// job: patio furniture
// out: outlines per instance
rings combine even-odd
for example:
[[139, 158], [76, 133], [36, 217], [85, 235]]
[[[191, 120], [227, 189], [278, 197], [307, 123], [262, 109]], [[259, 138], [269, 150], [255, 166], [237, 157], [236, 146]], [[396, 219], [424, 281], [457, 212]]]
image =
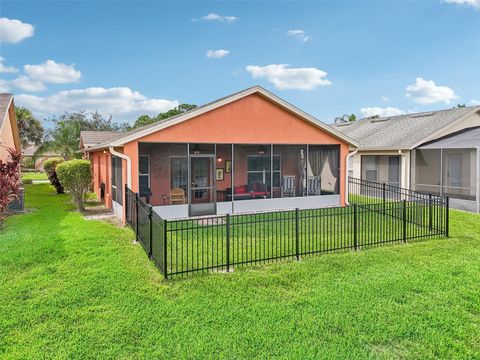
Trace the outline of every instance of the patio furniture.
[[171, 205], [185, 204], [186, 203], [185, 192], [183, 189], [179, 188], [172, 188], [170, 192], [170, 201]]
[[316, 176], [309, 176], [307, 179], [307, 187], [308, 195], [321, 195], [321, 186], [320, 177]]
[[[242, 185], [234, 187], [234, 200], [257, 199], [266, 198], [270, 198], [270, 193], [266, 185], [260, 182], [256, 182], [249, 185]], [[231, 188], [226, 188], [226, 200], [231, 202], [232, 196], [232, 192]]]
[[282, 192], [282, 197], [295, 197], [295, 176], [289, 175], [285, 175], [284, 177], [283, 175]]

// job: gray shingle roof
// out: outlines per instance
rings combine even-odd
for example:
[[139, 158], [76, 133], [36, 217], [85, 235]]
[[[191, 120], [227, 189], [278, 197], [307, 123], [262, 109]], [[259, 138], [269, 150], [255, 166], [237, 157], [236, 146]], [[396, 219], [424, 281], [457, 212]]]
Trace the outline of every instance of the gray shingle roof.
[[333, 125], [337, 130], [351, 137], [360, 143], [361, 148], [380, 148], [403, 149], [410, 149], [423, 140], [450, 124], [464, 116], [480, 110], [480, 106], [474, 106], [472, 107], [467, 107], [411, 114], [373, 119], [362, 119], [355, 122]]
[[6, 113], [8, 110], [8, 106], [13, 96], [12, 94], [6, 93], [0, 93], [0, 128], [2, 127], [3, 123]]
[[126, 132], [104, 131], [81, 131], [80, 136], [81, 145], [85, 148], [112, 141], [117, 139], [123, 136], [125, 136]]

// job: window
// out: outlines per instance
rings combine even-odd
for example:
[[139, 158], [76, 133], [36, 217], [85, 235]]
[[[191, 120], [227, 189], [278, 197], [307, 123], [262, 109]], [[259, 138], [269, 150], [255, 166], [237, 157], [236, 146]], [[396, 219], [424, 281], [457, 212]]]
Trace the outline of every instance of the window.
[[[247, 181], [249, 185], [255, 183], [262, 183], [267, 185], [267, 188], [270, 188], [270, 162], [271, 160], [270, 155], [249, 155], [247, 163]], [[280, 187], [281, 167], [281, 160], [280, 156], [274, 156], [273, 161], [273, 187]]]
[[150, 156], [148, 155], [139, 155], [139, 181], [140, 193], [148, 192], [150, 188]]
[[362, 179], [370, 181], [378, 181], [379, 176], [378, 172], [379, 156], [371, 155], [366, 155], [368, 156], [363, 155], [361, 158], [362, 164]]
[[180, 188], [187, 192], [188, 170], [187, 157], [171, 157], [170, 166], [171, 188]]

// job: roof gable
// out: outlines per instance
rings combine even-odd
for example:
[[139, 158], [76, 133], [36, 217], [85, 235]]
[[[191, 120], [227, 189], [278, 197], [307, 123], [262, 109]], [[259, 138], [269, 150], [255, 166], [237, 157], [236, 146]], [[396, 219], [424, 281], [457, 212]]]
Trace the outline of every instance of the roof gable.
[[277, 106], [293, 114], [304, 121], [322, 130], [332, 136], [348, 144], [357, 146], [357, 142], [348, 136], [340, 132], [332, 127], [321, 122], [312, 116], [304, 112], [264, 89], [258, 86], [256, 86], [220, 99], [202, 106], [183, 114], [143, 127], [127, 133], [123, 136], [113, 141], [107, 145], [116, 146], [121, 146], [127, 143], [147, 136], [154, 133], [168, 128], [197, 117], [251, 95], [256, 94], [261, 96]]

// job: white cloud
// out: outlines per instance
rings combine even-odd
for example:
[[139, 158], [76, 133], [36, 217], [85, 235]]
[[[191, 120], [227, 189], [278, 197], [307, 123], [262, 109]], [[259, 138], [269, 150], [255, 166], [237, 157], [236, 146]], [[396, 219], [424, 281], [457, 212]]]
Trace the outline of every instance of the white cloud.
[[163, 99], [148, 98], [140, 93], [132, 90], [127, 87], [104, 88], [100, 87], [91, 87], [91, 88], [67, 90], [56, 93], [52, 95], [43, 97], [25, 94], [20, 94], [15, 97], [16, 103], [32, 110], [36, 116], [43, 118], [55, 115], [59, 115], [66, 111], [76, 111], [85, 110], [89, 112], [97, 111], [106, 115], [112, 115], [115, 121], [127, 121], [131, 122], [141, 115], [146, 114], [153, 116], [179, 105], [178, 101], [174, 101]]
[[364, 107], [360, 109], [360, 111], [363, 117], [370, 117], [378, 115], [378, 116], [383, 117], [395, 116], [405, 114], [405, 112], [404, 111], [394, 107], [388, 107], [384, 108], [378, 107]]
[[6, 93], [10, 92], [10, 86], [8, 82], [2, 79], [0, 79], [0, 93]]
[[19, 71], [17, 68], [9, 66], [6, 66], [2, 63], [6, 60], [1, 56], [0, 57], [0, 73], [15, 73]]
[[[200, 18], [200, 20], [209, 21], [225, 22], [230, 23], [237, 21], [240, 18], [233, 16], [225, 16], [214, 13], [209, 13], [209, 14]], [[198, 19], [193, 19], [196, 20]]]
[[470, 100], [469, 104], [473, 106], [480, 105], [480, 101], [478, 100], [473, 99], [471, 100]]
[[34, 28], [31, 24], [25, 23], [19, 20], [2, 17], [0, 20], [0, 43], [17, 43], [21, 41], [34, 35]]
[[9, 86], [15, 87], [28, 92], [42, 91], [46, 89], [46, 86], [40, 81], [32, 79], [24, 75], [19, 76], [13, 80], [7, 82], [11, 85]]
[[389, 102], [390, 100], [391, 99], [387, 96], [383, 95], [381, 96], [381, 100], [385, 102]]
[[431, 104], [439, 102], [443, 102], [448, 105], [452, 100], [458, 99], [458, 97], [453, 90], [446, 86], [437, 86], [434, 81], [430, 80], [426, 80], [421, 77], [417, 77], [415, 84], [412, 84], [406, 87], [406, 96], [413, 99], [414, 102], [421, 104]]
[[287, 64], [271, 64], [264, 66], [256, 66], [250, 65], [246, 67], [246, 71], [250, 73], [254, 79], [261, 78], [265, 78], [274, 85], [277, 89], [284, 90], [292, 89], [305, 90], [312, 90], [319, 86], [326, 86], [332, 84], [327, 78], [326, 80], [327, 73], [317, 68], [289, 68]]
[[480, 0], [446, 0], [443, 2], [456, 4], [470, 6], [480, 9]]
[[75, 69], [75, 65], [67, 65], [62, 63], [58, 63], [52, 60], [47, 60], [45, 63], [36, 65], [29, 65], [31, 64], [24, 65], [24, 72], [31, 78], [38, 81], [49, 83], [55, 83], [60, 84], [78, 82], [81, 77], [81, 72]]
[[222, 58], [228, 55], [230, 52], [229, 50], [219, 49], [217, 50], [208, 50], [206, 53], [207, 58]]
[[303, 42], [307, 42], [310, 38], [305, 32], [304, 30], [299, 29], [295, 30], [288, 30], [286, 34], [298, 40]]

